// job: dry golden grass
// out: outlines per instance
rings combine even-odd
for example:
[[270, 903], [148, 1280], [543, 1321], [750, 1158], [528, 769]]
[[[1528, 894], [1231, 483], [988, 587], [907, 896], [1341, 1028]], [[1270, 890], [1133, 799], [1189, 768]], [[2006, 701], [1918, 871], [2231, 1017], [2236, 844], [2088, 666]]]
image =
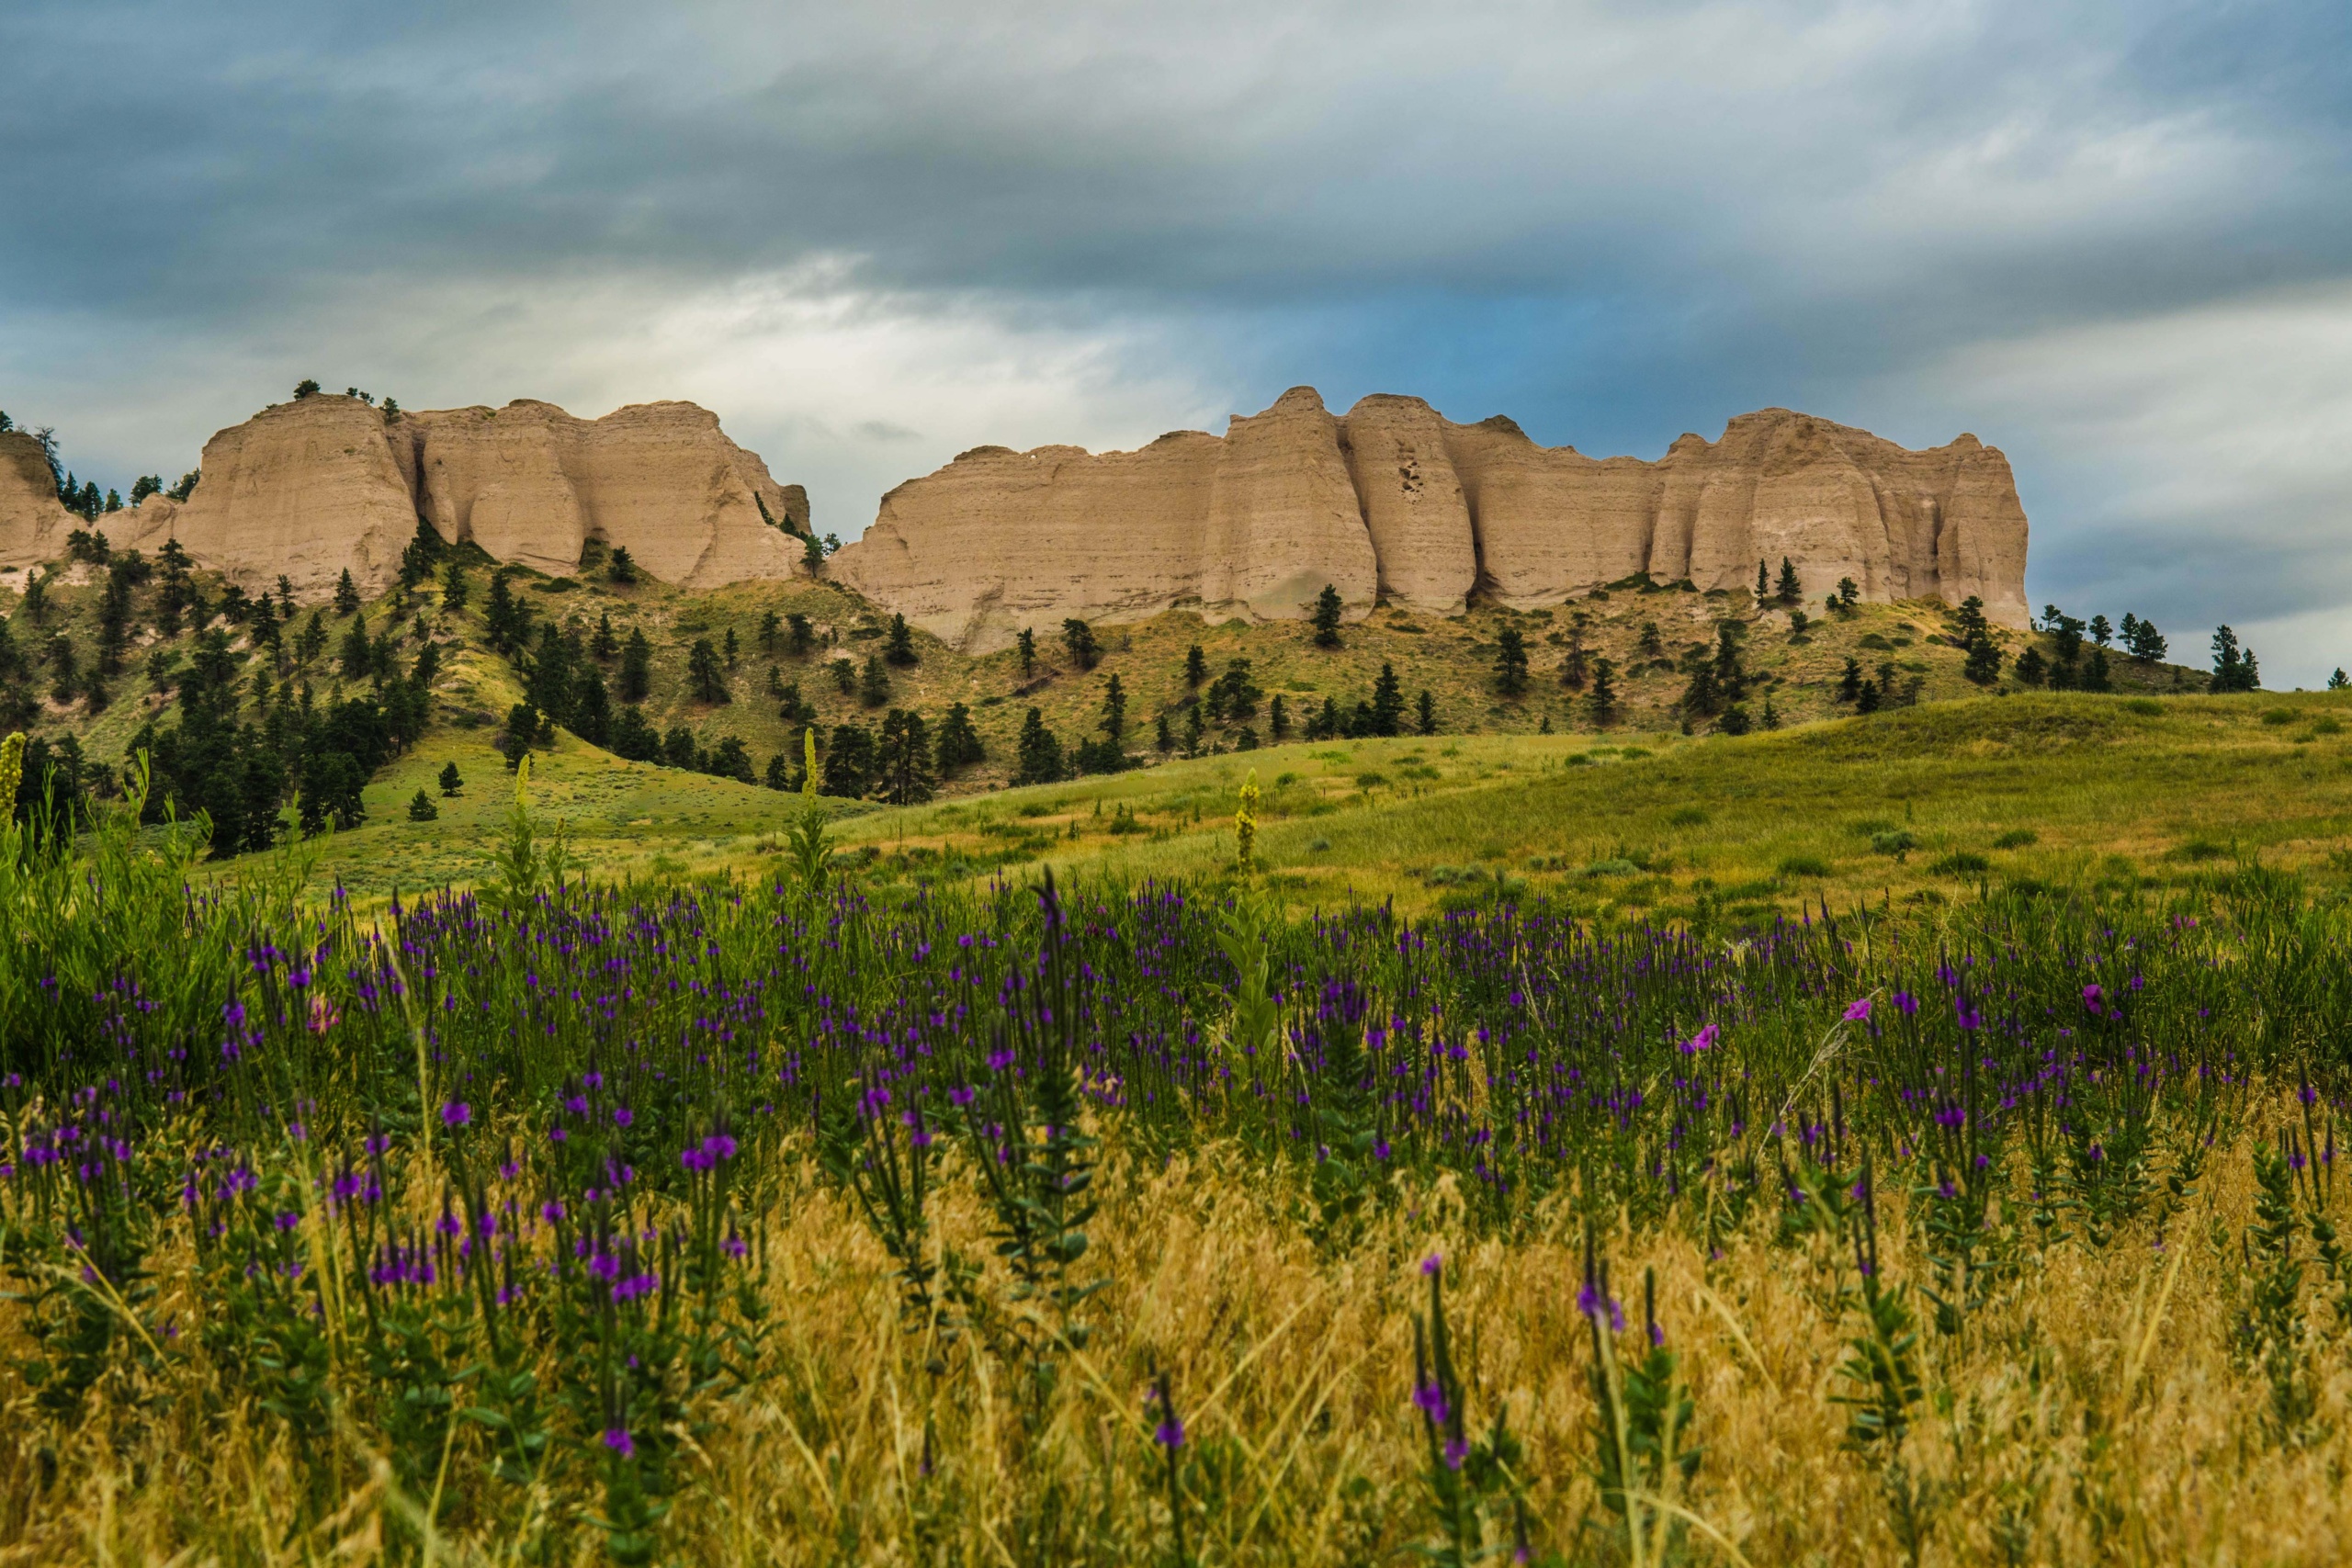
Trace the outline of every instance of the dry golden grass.
[[[1427, 1302], [1419, 1261], [1441, 1253], [1474, 1427], [1501, 1403], [1526, 1445], [1525, 1478], [1539, 1542], [1576, 1562], [1623, 1560], [1591, 1478], [1590, 1337], [1576, 1304], [1583, 1232], [1564, 1206], [1511, 1237], [1467, 1235], [1448, 1190], [1396, 1190], [1363, 1243], [1339, 1258], [1318, 1256], [1289, 1211], [1291, 1190], [1227, 1146], [1165, 1165], [1114, 1152], [1091, 1253], [1107, 1284], [1088, 1310], [1094, 1330], [1032, 1432], [1016, 1374], [963, 1340], [903, 1328], [888, 1258], [805, 1160], [770, 1229], [770, 1376], [688, 1447], [687, 1476], [665, 1534], [675, 1561], [702, 1563], [1133, 1562], [1171, 1561], [1166, 1491], [1145, 1407], [1150, 1369], [1167, 1370], [1187, 1424], [1187, 1538], [1194, 1562], [1300, 1564], [1405, 1562], [1430, 1535], [1419, 1478], [1427, 1454], [1412, 1402], [1412, 1317]], [[2310, 1357], [2320, 1408], [2307, 1440], [2281, 1443], [2266, 1428], [2267, 1382], [2230, 1356], [2252, 1134], [2215, 1147], [2204, 1184], [2159, 1250], [2143, 1220], [2099, 1252], [2075, 1241], [2034, 1258], [1960, 1338], [1921, 1331], [1927, 1397], [1904, 1458], [1933, 1484], [1928, 1563], [2342, 1562], [2352, 1448], [2352, 1328], [2315, 1302]], [[1601, 1235], [1636, 1333], [1643, 1270], [1657, 1271], [1660, 1319], [1693, 1390], [1702, 1464], [1678, 1505], [1697, 1517], [1676, 1560], [1832, 1565], [1899, 1562], [1876, 1463], [1849, 1447], [1836, 1390], [1855, 1314], [1823, 1311], [1839, 1247], [1776, 1246], [1758, 1224], [1707, 1257], [1691, 1204], [1657, 1233]], [[345, 1493], [322, 1523], [300, 1526], [297, 1461], [269, 1416], [246, 1405], [207, 1414], [213, 1379], [193, 1331], [203, 1316], [183, 1247], [157, 1257], [168, 1314], [190, 1347], [181, 1373], [134, 1412], [119, 1387], [73, 1433], [51, 1432], [16, 1370], [0, 1374], [11, 1435], [0, 1456], [0, 1563], [358, 1563], [416, 1558], [410, 1541], [430, 1500], [398, 1496], [355, 1440]], [[578, 1517], [593, 1492], [448, 1491], [432, 1527], [446, 1562], [595, 1561], [599, 1536]], [[1914, 1282], [1926, 1269], [1898, 1199], [1883, 1207], [1886, 1277]], [[986, 1250], [969, 1187], [951, 1179], [939, 1220], [951, 1246]]]

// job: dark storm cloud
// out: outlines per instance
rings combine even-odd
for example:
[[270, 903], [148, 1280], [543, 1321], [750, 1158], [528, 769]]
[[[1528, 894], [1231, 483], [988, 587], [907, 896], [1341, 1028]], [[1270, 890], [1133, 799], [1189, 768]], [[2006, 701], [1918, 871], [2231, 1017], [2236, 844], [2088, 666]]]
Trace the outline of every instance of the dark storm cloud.
[[[950, 426], [977, 387], [1009, 389], [973, 414], [1026, 432], [1064, 408], [1102, 417], [1034, 438], [1125, 438], [1314, 381], [1338, 404], [1374, 389], [1420, 391], [1460, 417], [1508, 410], [1543, 439], [1646, 454], [1754, 405], [1790, 402], [1920, 444], [1968, 426], [2012, 450], [2036, 520], [2036, 597], [2118, 592], [2165, 539], [2188, 567], [2222, 506], [2256, 521], [2222, 577], [2199, 570], [2148, 585], [2176, 616], [2289, 615], [2352, 593], [2295, 564], [2330, 482], [2216, 498], [2121, 426], [2066, 419], [2078, 396], [2033, 345], [2100, 328], [2161, 340], [2219, 302], [2327, 288], [2351, 270], [2352, 21], [2338, 4], [1722, 3], [1684, 5], [367, 6], [13, 5], [0, 26], [0, 389], [9, 405], [73, 412], [100, 457], [149, 467], [133, 445], [200, 436], [320, 346], [436, 396], [510, 397], [544, 386], [480, 383], [535, 365], [576, 397], [668, 396], [673, 382], [733, 389], [729, 424], [842, 492], [820, 500], [853, 531], [879, 485], [998, 432]], [[822, 299], [821, 317], [711, 310], [676, 325], [676, 304], [771, 288]], [[184, 382], [209, 355], [222, 367], [202, 413]]]

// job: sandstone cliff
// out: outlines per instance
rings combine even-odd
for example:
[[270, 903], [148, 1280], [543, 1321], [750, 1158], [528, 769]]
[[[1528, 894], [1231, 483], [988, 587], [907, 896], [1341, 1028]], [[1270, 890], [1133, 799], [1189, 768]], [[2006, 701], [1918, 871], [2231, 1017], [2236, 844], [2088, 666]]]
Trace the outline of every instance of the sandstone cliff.
[[[184, 506], [160, 497], [107, 520], [111, 543], [152, 547], [175, 536], [195, 559], [253, 589], [271, 585], [283, 574], [303, 600], [331, 594], [345, 570], [368, 593], [390, 585], [421, 517], [449, 542], [474, 541], [493, 557], [558, 574], [574, 570], [588, 540], [626, 547], [643, 569], [663, 581], [702, 589], [748, 578], [787, 576], [799, 568], [809, 508], [801, 487], [777, 485], [760, 458], [726, 437], [715, 415], [685, 401], [632, 405], [590, 422], [537, 400], [394, 416], [351, 397], [320, 394], [272, 407], [207, 442], [197, 491]], [[43, 560], [62, 553], [64, 529], [13, 499], [0, 451], [0, 549]]]
[[1995, 621], [2022, 626], [2027, 525], [2005, 457], [1969, 436], [1923, 453], [1783, 409], [1735, 418], [1717, 443], [1686, 434], [1657, 463], [1539, 446], [1506, 418], [1456, 425], [1417, 399], [1374, 395], [1335, 420], [1311, 389], [1299, 388], [1260, 416], [1235, 416], [1226, 437], [1176, 432], [1133, 454], [982, 447], [886, 495], [876, 525], [831, 564], [839, 579], [938, 636], [975, 652], [1003, 646], [1023, 626], [1050, 627], [1068, 616], [1114, 622], [1190, 606], [1212, 619], [1302, 616], [1326, 582], [1338, 588], [1352, 616], [1367, 613], [1376, 598], [1438, 614], [1457, 612], [1472, 593], [1520, 609], [1544, 606], [1639, 572], [1706, 589], [1752, 586], [1757, 562], [1792, 559], [1813, 600], [1850, 576], [1868, 600], [1981, 597]]
[[17, 569], [63, 557], [67, 534], [85, 525], [80, 517], [68, 512], [57, 498], [57, 481], [38, 438], [22, 431], [0, 432], [0, 570]]

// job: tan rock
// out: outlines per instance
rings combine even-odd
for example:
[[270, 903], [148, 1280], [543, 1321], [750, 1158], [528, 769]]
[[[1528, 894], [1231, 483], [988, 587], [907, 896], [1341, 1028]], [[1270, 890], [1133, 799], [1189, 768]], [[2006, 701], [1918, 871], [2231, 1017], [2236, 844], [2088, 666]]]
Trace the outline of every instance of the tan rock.
[[389, 586], [422, 518], [451, 543], [472, 540], [495, 558], [554, 574], [574, 571], [589, 539], [627, 547], [641, 568], [661, 580], [697, 588], [793, 574], [801, 565], [808, 510], [804, 490], [778, 485], [759, 458], [727, 438], [714, 415], [688, 402], [637, 404], [586, 422], [548, 403], [521, 400], [505, 407], [412, 412], [394, 418], [353, 398], [319, 394], [269, 409], [207, 443], [198, 488], [185, 508], [153, 497], [138, 512], [140, 540], [153, 544], [175, 534], [196, 560], [254, 589], [288, 576], [299, 599], [324, 598], [347, 569], [364, 592]]
[[2026, 525], [2005, 459], [1972, 438], [1914, 453], [1858, 430], [1780, 409], [1740, 416], [1714, 444], [1687, 434], [1657, 463], [1538, 446], [1507, 418], [1454, 425], [1416, 399], [1375, 395], [1335, 421], [1311, 389], [1299, 388], [1261, 415], [1234, 418], [1227, 436], [1171, 435], [1137, 454], [984, 447], [886, 496], [876, 526], [834, 559], [840, 579], [944, 638], [974, 651], [1002, 646], [1023, 626], [1051, 627], [1067, 616], [1121, 621], [1194, 604], [1208, 618], [1300, 616], [1327, 581], [1361, 615], [1377, 592], [1410, 607], [1453, 614], [1471, 592], [1515, 608], [1543, 607], [1641, 572], [1708, 589], [1752, 586], [1757, 562], [1792, 561], [1810, 598], [1850, 577], [1867, 600], [1980, 595], [1994, 620], [2023, 626]]
[[83, 525], [79, 516], [67, 511], [57, 498], [57, 481], [38, 438], [24, 431], [0, 432], [0, 570], [17, 569], [63, 557], [67, 534]]
[[205, 445], [198, 488], [172, 521], [173, 533], [196, 561], [255, 592], [287, 576], [298, 598], [317, 599], [331, 594], [346, 569], [363, 592], [380, 592], [394, 580], [401, 552], [414, 536], [418, 512], [380, 411], [353, 397], [319, 394], [271, 407], [241, 424], [219, 432]]
[[1351, 619], [1369, 613], [1378, 590], [1378, 563], [1339, 440], [1339, 426], [1312, 388], [1291, 388], [1263, 414], [1233, 417], [1217, 460], [1201, 567], [1201, 595], [1211, 618], [1281, 619], [1307, 615], [1326, 585], [1337, 587]]
[[1421, 399], [1377, 394], [1358, 400], [1342, 421], [1341, 441], [1376, 560], [1379, 592], [1385, 600], [1411, 608], [1446, 615], [1460, 613], [1477, 581], [1477, 554], [1467, 502], [1448, 451], [1445, 422]]

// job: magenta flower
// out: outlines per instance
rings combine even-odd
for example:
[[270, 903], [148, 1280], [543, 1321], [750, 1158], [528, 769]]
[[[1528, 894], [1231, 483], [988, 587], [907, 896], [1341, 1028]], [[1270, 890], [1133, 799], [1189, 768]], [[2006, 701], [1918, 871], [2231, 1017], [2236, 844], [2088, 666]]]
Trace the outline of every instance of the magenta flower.
[[604, 1445], [623, 1459], [632, 1458], [635, 1450], [633, 1440], [627, 1430], [617, 1427], [606, 1429], [603, 1436]]
[[471, 1120], [470, 1106], [465, 1102], [454, 1101], [447, 1104], [441, 1110], [441, 1119], [446, 1126], [453, 1129], [469, 1124]]
[[1442, 1255], [1433, 1253], [1423, 1260], [1420, 1266], [1420, 1271], [1425, 1277], [1437, 1275], [1442, 1268]]
[[1854, 1000], [1844, 1011], [1843, 1018], [1849, 1021], [1867, 1021], [1871, 1015], [1871, 1002], [1867, 997]]

